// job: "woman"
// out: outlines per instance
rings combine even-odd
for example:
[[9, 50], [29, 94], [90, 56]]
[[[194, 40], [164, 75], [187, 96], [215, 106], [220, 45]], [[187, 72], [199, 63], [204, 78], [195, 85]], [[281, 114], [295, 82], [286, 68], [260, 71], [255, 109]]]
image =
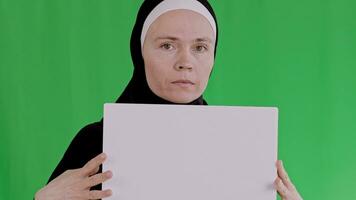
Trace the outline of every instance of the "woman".
[[[145, 0], [140, 8], [131, 37], [131, 54], [134, 65], [134, 72], [131, 80], [117, 102], [124, 103], [169, 104], [208, 105], [202, 95], [206, 87], [214, 64], [218, 35], [218, 29], [215, 15], [212, 8], [206, 0]], [[101, 184], [113, 176], [112, 171], [101, 172], [101, 165], [104, 161], [106, 156], [102, 151], [103, 131], [103, 120], [85, 127], [76, 135], [63, 157], [51, 176], [47, 185], [36, 193], [36, 199], [40, 200], [61, 199], [98, 199], [107, 197], [113, 194], [111, 190], [101, 191]], [[277, 166], [278, 176], [275, 182], [276, 189], [284, 200], [295, 200], [301, 198], [288, 177], [279, 160]]]

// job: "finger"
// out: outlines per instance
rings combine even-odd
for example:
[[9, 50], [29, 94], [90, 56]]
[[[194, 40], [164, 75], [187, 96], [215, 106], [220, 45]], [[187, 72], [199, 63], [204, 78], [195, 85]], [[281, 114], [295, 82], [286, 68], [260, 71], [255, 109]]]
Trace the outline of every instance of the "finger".
[[283, 162], [280, 160], [278, 160], [277, 163], [277, 172], [279, 177], [282, 181], [288, 188], [292, 188], [294, 187], [283, 165]]
[[285, 198], [286, 197], [288, 192], [288, 188], [284, 185], [281, 179], [277, 177], [274, 183], [275, 187], [275, 188], [282, 198]]
[[85, 199], [89, 199], [91, 200], [96, 199], [100, 199], [108, 197], [112, 195], [112, 191], [109, 189], [103, 191], [97, 190], [92, 190], [90, 191], [88, 190], [85, 196]]
[[98, 167], [93, 170], [94, 171], [89, 172], [88, 176], [91, 176], [98, 173], [100, 168], [100, 166], [98, 166]]
[[106, 154], [105, 153], [101, 153], [89, 161], [82, 167], [81, 171], [85, 177], [86, 176], [91, 175], [96, 173], [99, 168], [99, 166], [103, 163], [106, 158]]
[[111, 171], [107, 171], [104, 173], [96, 174], [92, 176], [87, 178], [84, 185], [85, 185], [86, 188], [89, 188], [97, 185], [104, 182], [109, 179], [112, 178], [113, 175]]

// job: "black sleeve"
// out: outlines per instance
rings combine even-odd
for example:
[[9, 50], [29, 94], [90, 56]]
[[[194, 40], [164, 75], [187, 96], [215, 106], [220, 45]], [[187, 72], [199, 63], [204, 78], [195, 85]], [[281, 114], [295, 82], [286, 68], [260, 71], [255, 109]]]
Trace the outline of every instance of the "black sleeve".
[[[71, 169], [75, 169], [83, 167], [87, 162], [102, 152], [103, 146], [103, 125], [102, 120], [101, 122], [97, 122], [86, 126], [80, 130], [70, 144], [64, 155], [59, 163], [53, 172], [48, 181], [48, 183], [67, 170]], [[93, 189], [101, 189], [101, 184], [92, 188]], [[100, 166], [99, 172], [103, 171], [102, 170], [102, 166]]]

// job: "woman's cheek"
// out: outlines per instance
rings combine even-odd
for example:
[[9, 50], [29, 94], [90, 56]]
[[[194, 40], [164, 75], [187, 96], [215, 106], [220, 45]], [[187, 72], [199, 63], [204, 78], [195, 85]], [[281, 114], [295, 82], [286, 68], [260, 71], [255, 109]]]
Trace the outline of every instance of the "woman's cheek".
[[208, 84], [209, 79], [211, 71], [211, 69], [206, 69], [205, 71], [204, 69], [203, 76], [199, 79], [201, 80], [200, 82], [200, 86], [203, 93], [206, 88]]

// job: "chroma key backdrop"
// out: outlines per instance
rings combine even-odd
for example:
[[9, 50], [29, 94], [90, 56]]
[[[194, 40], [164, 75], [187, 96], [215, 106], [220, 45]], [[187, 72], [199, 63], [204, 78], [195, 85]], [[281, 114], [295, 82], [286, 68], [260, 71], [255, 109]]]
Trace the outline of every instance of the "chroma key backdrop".
[[[291, 178], [304, 198], [318, 200], [356, 199], [356, 1], [352, 0], [210, 0], [217, 14], [220, 31], [219, 43], [215, 65], [205, 96], [210, 105], [275, 106], [279, 108], [279, 148], [278, 157], [283, 160]], [[31, 199], [39, 188], [43, 187], [77, 131], [86, 124], [101, 120], [104, 102], [114, 102], [129, 81], [133, 68], [129, 48], [130, 35], [141, 0], [124, 1], [120, 0], [0, 0], [0, 200], [15, 200]]]

